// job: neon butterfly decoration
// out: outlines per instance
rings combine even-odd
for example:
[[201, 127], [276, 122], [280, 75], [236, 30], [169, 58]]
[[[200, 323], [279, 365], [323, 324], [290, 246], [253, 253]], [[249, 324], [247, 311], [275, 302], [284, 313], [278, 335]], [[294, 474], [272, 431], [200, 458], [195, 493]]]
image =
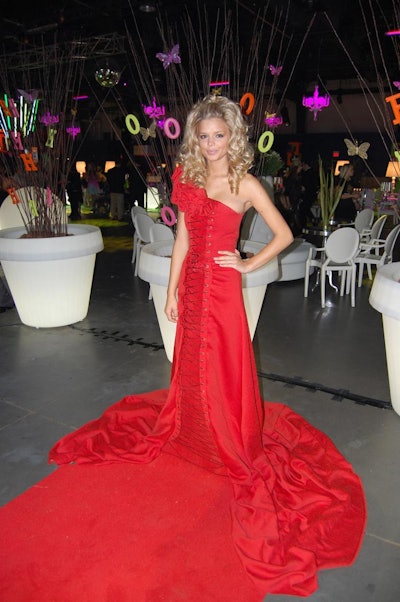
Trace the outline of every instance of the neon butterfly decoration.
[[155, 138], [156, 136], [156, 129], [157, 125], [154, 121], [150, 126], [151, 127], [147, 128], [140, 127], [140, 132], [144, 141], [148, 140], [149, 137]]
[[31, 104], [36, 100], [38, 99], [39, 90], [33, 90], [25, 91], [21, 89], [17, 89], [17, 92], [23, 97], [25, 101], [31, 103]]
[[181, 59], [179, 55], [179, 44], [175, 44], [169, 52], [165, 53], [160, 52], [156, 54], [156, 58], [162, 61], [164, 69], [166, 69], [173, 63], [177, 64], [181, 63]]
[[265, 120], [264, 118], [265, 123], [269, 125], [270, 128], [276, 127], [282, 124], [283, 123], [283, 119], [281, 116], [277, 116], [276, 113], [270, 113], [266, 112], [265, 115]]
[[270, 71], [272, 75], [276, 75], [279, 76], [282, 71], [283, 67], [284, 66], [277, 66], [277, 67], [271, 64], [269, 66]]
[[349, 156], [353, 156], [357, 155], [366, 160], [368, 157], [367, 152], [371, 143], [365, 142], [359, 145], [356, 140], [354, 144], [350, 139], [345, 138], [344, 141], [347, 147], [347, 151]]
[[393, 81], [393, 85], [398, 89], [400, 89], [400, 81]]

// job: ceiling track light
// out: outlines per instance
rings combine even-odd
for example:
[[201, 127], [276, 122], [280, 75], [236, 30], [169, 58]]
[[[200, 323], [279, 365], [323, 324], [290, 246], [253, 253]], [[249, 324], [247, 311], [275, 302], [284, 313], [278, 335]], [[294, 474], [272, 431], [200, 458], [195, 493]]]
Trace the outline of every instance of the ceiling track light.
[[143, 2], [139, 4], [139, 10], [142, 12], [147, 13], [151, 13], [156, 12], [157, 8], [155, 2], [149, 1], [147, 2]]

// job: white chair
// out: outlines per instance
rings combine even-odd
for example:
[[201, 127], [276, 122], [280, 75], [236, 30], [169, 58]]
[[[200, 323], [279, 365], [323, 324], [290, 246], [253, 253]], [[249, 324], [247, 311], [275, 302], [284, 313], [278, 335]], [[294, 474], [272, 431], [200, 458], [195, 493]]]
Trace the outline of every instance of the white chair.
[[370, 229], [365, 228], [361, 234], [360, 232], [360, 243], [362, 249], [364, 244], [368, 244], [371, 240], [380, 239], [383, 228], [387, 219], [387, 215], [381, 215], [372, 225]]
[[325, 244], [324, 253], [325, 257], [322, 263], [320, 271], [321, 307], [325, 307], [325, 297], [326, 277], [335, 271], [340, 273], [340, 295], [343, 296], [346, 285], [346, 293], [351, 293], [351, 306], [355, 307], [356, 269], [356, 265], [354, 260], [359, 250], [359, 234], [355, 228], [339, 228], [330, 234]]
[[250, 208], [245, 214], [242, 222], [240, 236], [242, 240], [249, 240], [266, 244], [270, 242], [273, 239], [274, 235], [272, 231], [268, 226], [260, 214], [254, 209]]
[[367, 234], [371, 227], [374, 219], [374, 211], [370, 208], [365, 208], [358, 212], [355, 218], [354, 222], [344, 223], [338, 225], [338, 227], [347, 227], [354, 226], [360, 235], [360, 240], [362, 236]]
[[[371, 240], [369, 246], [365, 245], [360, 251], [355, 260], [359, 267], [358, 278], [358, 287], [362, 286], [364, 267], [367, 266], [367, 269], [369, 280], [372, 280], [372, 266], [378, 267], [392, 262], [393, 250], [400, 232], [400, 224], [398, 224], [389, 232], [385, 240], [379, 239]], [[382, 255], [378, 252], [383, 249]]]
[[134, 225], [136, 233], [136, 245], [133, 251], [134, 255], [135, 269], [134, 275], [137, 276], [138, 272], [139, 263], [140, 257], [140, 253], [142, 246], [151, 242], [150, 237], [150, 230], [154, 223], [153, 219], [149, 215], [139, 212], [134, 216]]
[[[304, 278], [306, 268], [305, 264], [310, 248], [314, 256], [314, 245], [300, 238], [296, 238], [287, 248], [278, 255], [278, 260], [280, 275], [277, 281], [287, 281]], [[241, 230], [240, 250], [246, 240], [267, 244], [273, 239], [274, 235], [272, 231], [265, 222], [261, 215], [251, 208], [246, 213], [243, 219]]]
[[144, 207], [137, 205], [133, 205], [131, 209], [131, 213], [132, 215], [136, 215], [138, 213], [146, 214], [147, 216], [147, 211]]
[[[314, 272], [315, 269], [320, 270], [322, 266], [323, 259], [324, 247], [315, 247], [309, 249], [308, 256], [306, 260], [305, 266], [304, 289], [304, 297], [307, 298], [308, 296], [310, 275]], [[317, 277], [317, 285], [319, 281], [319, 271]]]
[[369, 208], [363, 208], [357, 215], [355, 219], [355, 223], [354, 227], [358, 232], [360, 236], [360, 240], [367, 236], [370, 230], [373, 223], [374, 217], [374, 213], [373, 209]]
[[150, 229], [150, 242], [155, 242], [161, 240], [170, 240], [174, 241], [174, 235], [173, 231], [170, 227], [165, 224], [161, 223], [153, 223]]
[[[155, 222], [150, 228], [149, 237], [150, 235], [150, 242], [163, 241], [167, 240], [173, 242], [175, 239], [173, 231], [170, 227], [163, 223]], [[151, 287], [150, 287], [148, 300], [152, 299]]]
[[137, 243], [137, 234], [135, 226], [134, 217], [139, 213], [141, 213], [147, 215], [147, 213], [146, 209], [140, 206], [133, 205], [131, 209], [131, 219], [134, 227], [133, 240], [133, 249], [132, 258], [131, 262], [134, 263], [136, 255]]

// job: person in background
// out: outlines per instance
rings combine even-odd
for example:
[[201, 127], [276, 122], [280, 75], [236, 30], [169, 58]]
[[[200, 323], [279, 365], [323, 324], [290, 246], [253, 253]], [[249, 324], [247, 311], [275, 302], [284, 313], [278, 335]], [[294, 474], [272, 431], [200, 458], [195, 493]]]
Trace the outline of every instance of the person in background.
[[147, 191], [147, 184], [146, 180], [145, 169], [143, 165], [137, 160], [130, 166], [129, 173], [129, 202], [130, 206], [134, 205], [136, 202], [138, 206], [145, 207], [145, 198]]
[[96, 175], [101, 191], [105, 192], [104, 191], [104, 187], [107, 183], [107, 180], [106, 175], [103, 170], [103, 168], [101, 165], [97, 165], [96, 168]]
[[308, 224], [314, 224], [318, 221], [315, 217], [311, 210], [311, 208], [317, 201], [319, 182], [319, 177], [313, 164], [305, 159], [303, 159], [301, 163], [301, 168], [299, 176], [301, 188], [300, 201], [298, 207], [298, 218], [301, 229], [305, 228]]
[[125, 208], [125, 171], [122, 166], [120, 160], [118, 159], [114, 167], [107, 171], [106, 175], [110, 197], [110, 217], [114, 220], [122, 221], [123, 219]]
[[336, 208], [334, 216], [336, 222], [354, 222], [356, 216], [361, 207], [361, 192], [358, 190], [354, 190], [353, 182], [352, 181], [354, 174], [354, 166], [350, 163], [341, 166], [339, 175], [337, 179], [336, 185], [339, 186], [345, 181], [345, 186], [339, 202]]
[[70, 219], [73, 221], [81, 219], [81, 206], [83, 203], [83, 194], [81, 177], [79, 173], [76, 169], [76, 162], [72, 167], [68, 175], [66, 189], [68, 196], [69, 203], [71, 208]]
[[300, 161], [294, 161], [287, 172], [283, 180], [283, 195], [280, 200], [283, 206], [286, 199], [285, 217], [295, 237], [301, 233], [301, 226], [299, 218], [299, 207], [301, 200], [302, 191], [301, 180], [301, 165]]

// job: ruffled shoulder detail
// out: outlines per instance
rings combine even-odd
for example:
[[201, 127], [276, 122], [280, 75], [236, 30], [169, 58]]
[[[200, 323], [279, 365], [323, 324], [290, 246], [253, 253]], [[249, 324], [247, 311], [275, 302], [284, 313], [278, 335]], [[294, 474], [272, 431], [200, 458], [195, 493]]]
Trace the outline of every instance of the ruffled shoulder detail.
[[181, 180], [181, 176], [183, 171], [181, 166], [178, 166], [174, 171], [172, 175], [173, 189], [172, 188], [171, 202], [179, 207], [177, 208], [183, 212], [190, 212], [203, 213], [212, 209], [212, 200], [208, 198], [205, 189], [199, 187], [189, 182], [184, 184]]
[[183, 211], [186, 210], [182, 206], [182, 191], [184, 184], [180, 180], [183, 171], [181, 166], [177, 166], [174, 171], [172, 175], [172, 181], [173, 185], [172, 189], [171, 200], [172, 204], [177, 205], [179, 209]]

